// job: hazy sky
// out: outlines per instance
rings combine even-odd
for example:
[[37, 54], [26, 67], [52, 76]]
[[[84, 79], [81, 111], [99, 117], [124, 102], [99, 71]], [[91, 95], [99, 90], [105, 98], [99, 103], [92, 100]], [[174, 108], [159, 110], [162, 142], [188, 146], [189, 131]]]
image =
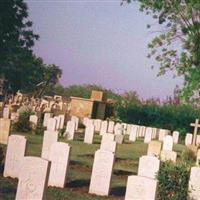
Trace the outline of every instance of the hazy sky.
[[35, 45], [34, 50], [37, 55], [43, 58], [46, 63], [51, 64], [55, 64], [61, 67], [63, 71], [61, 82], [65, 86], [73, 84], [99, 84], [109, 89], [119, 92], [134, 90], [143, 98], [156, 97], [165, 98], [167, 95], [171, 95], [176, 84], [181, 84], [180, 79], [173, 79], [170, 73], [165, 76], [157, 78], [156, 76], [158, 69], [152, 70], [150, 67], [154, 61], [147, 58], [146, 56], [148, 52], [147, 44], [153, 36], [150, 30], [146, 28], [148, 23], [156, 23], [152, 18], [139, 11], [137, 3], [133, 3], [126, 6], [120, 6], [120, 0], [93, 0], [51, 1], [28, 0], [30, 18], [34, 24], [34, 31], [40, 35], [40, 39]]

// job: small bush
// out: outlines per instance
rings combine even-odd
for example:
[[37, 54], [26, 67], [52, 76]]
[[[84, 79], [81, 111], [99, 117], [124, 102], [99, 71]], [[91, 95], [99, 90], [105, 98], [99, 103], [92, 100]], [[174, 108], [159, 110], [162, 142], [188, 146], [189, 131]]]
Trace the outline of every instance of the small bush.
[[162, 162], [161, 165], [159, 172], [157, 176], [158, 182], [158, 189], [157, 200], [187, 200], [188, 188], [189, 174], [190, 168], [188, 164], [183, 162], [178, 163], [174, 163], [169, 161], [165, 162]]
[[32, 129], [31, 128], [29, 120], [30, 115], [34, 114], [34, 113], [31, 107], [27, 106], [23, 106], [18, 110], [19, 116], [19, 118], [18, 122], [15, 123], [13, 127], [14, 130], [17, 131], [24, 132], [28, 132]]
[[196, 156], [193, 151], [192, 151], [188, 149], [186, 149], [186, 150], [182, 152], [181, 159], [181, 161], [187, 163], [189, 165], [191, 165], [195, 163], [196, 161]]

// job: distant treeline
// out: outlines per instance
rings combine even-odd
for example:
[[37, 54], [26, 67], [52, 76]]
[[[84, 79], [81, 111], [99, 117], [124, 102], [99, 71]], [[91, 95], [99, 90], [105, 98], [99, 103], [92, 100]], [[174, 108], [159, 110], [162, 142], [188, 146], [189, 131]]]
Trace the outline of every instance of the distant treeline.
[[142, 125], [168, 129], [172, 130], [178, 130], [183, 136], [188, 132], [192, 132], [192, 128], [190, 127], [190, 123], [195, 121], [196, 118], [200, 118], [200, 110], [192, 106], [192, 105], [180, 103], [180, 101], [175, 92], [173, 97], [168, 97], [164, 102], [159, 99], [154, 99], [142, 100], [135, 91], [124, 92], [123, 94], [118, 94], [111, 90], [106, 89], [101, 86], [88, 84], [82, 85], [73, 85], [66, 87], [58, 84], [51, 87], [50, 86], [46, 92], [47, 95], [55, 95], [53, 94], [61, 95], [67, 97], [74, 96], [86, 98], [90, 98], [91, 92], [93, 90], [101, 90], [106, 92], [109, 99], [113, 99], [115, 102], [115, 114], [114, 119], [122, 121], [128, 123], [138, 124]]

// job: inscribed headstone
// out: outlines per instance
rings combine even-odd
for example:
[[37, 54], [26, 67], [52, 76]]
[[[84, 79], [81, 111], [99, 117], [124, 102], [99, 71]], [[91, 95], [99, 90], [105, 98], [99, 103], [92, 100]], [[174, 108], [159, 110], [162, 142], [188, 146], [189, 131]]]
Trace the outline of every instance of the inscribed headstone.
[[86, 127], [85, 131], [84, 142], [84, 143], [91, 144], [93, 143], [94, 133], [94, 125], [92, 124], [88, 124]]
[[52, 144], [56, 142], [57, 142], [58, 138], [58, 132], [56, 131], [44, 131], [43, 141], [42, 150], [41, 157], [45, 159], [49, 160], [49, 155], [51, 147]]
[[177, 131], [173, 131], [173, 135], [172, 133], [173, 139], [173, 143], [176, 144], [178, 143], [179, 137], [179, 132]]
[[67, 174], [69, 161], [70, 152], [71, 148], [68, 144], [61, 142], [57, 142], [53, 144], [52, 143], [49, 156], [49, 160], [51, 161], [50, 173], [48, 183], [49, 186], [52, 186], [64, 188], [66, 181]]
[[76, 123], [73, 121], [68, 121], [67, 124], [66, 130], [64, 134], [64, 137], [65, 135], [68, 140], [73, 140], [74, 139], [74, 135], [76, 127]]
[[173, 147], [173, 137], [169, 135], [166, 135], [163, 140], [163, 149], [161, 150], [168, 151], [172, 151]]
[[47, 183], [49, 175], [50, 163], [50, 162], [41, 158], [37, 157], [24, 157], [21, 162], [21, 169], [19, 175], [19, 180], [18, 184], [16, 197], [15, 200], [44, 200], [46, 199]]
[[112, 152], [100, 150], [97, 150], [95, 154], [95, 155], [92, 172], [90, 185], [89, 189], [89, 193], [106, 196], [109, 194], [111, 180], [114, 162], [114, 155]]
[[147, 128], [146, 129], [145, 134], [144, 143], [149, 143], [151, 141], [152, 137], [152, 129], [153, 128], [149, 127]]
[[187, 146], [192, 144], [192, 139], [193, 135], [191, 133], [187, 133], [185, 139], [185, 145]]
[[170, 151], [165, 150], [161, 151], [161, 153], [160, 155], [161, 161], [166, 161], [170, 160], [174, 162], [176, 162], [177, 154], [175, 151]]
[[115, 125], [114, 121], [109, 121], [108, 126], [108, 131], [106, 132], [111, 133], [115, 132], [114, 131], [114, 125]]
[[20, 167], [20, 163], [22, 159], [25, 155], [26, 149], [26, 139], [24, 136], [16, 135], [13, 135], [9, 136], [7, 149], [6, 154], [5, 164], [4, 169], [4, 177], [8, 177], [17, 178], [19, 177], [19, 173], [21, 169]]
[[156, 174], [159, 170], [160, 162], [158, 158], [153, 156], [144, 156], [140, 157], [139, 161], [138, 176], [142, 176], [154, 179], [156, 175]]
[[135, 176], [128, 176], [128, 179], [126, 189], [125, 200], [156, 200], [156, 195], [157, 181], [153, 179], [145, 177]]

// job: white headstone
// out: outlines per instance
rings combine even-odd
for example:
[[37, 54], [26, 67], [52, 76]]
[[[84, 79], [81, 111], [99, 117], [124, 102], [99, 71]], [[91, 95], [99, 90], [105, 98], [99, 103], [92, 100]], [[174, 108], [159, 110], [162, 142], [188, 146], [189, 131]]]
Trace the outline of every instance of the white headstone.
[[172, 151], [173, 147], [173, 137], [169, 135], [166, 135], [163, 140], [163, 146], [162, 150], [165, 151]]
[[153, 129], [152, 132], [153, 130], [152, 139], [156, 139], [157, 137], [158, 129], [156, 128], [151, 128]]
[[114, 155], [112, 152], [100, 150], [97, 150], [95, 154], [95, 155], [92, 172], [90, 185], [89, 189], [89, 193], [106, 196], [109, 194], [111, 180], [114, 162]]
[[156, 200], [156, 195], [157, 181], [153, 179], [145, 177], [135, 176], [128, 176], [127, 186], [126, 187], [126, 191], [125, 200]]
[[136, 141], [137, 134], [139, 126], [135, 125], [133, 125], [130, 132], [129, 139], [129, 140], [134, 142], [135, 141]]
[[67, 144], [62, 142], [57, 142], [53, 144], [52, 143], [49, 156], [49, 160], [51, 161], [50, 175], [49, 176], [48, 185], [51, 186], [59, 187], [64, 188], [66, 181], [67, 174], [69, 161], [70, 151], [71, 147]]
[[44, 131], [43, 141], [42, 150], [41, 157], [45, 159], [49, 160], [49, 155], [51, 147], [52, 144], [58, 141], [58, 132], [56, 131]]
[[111, 133], [115, 132], [114, 131], [114, 125], [115, 125], [114, 121], [109, 121], [108, 126], [108, 131], [106, 132]]
[[74, 139], [74, 135], [76, 127], [76, 123], [73, 121], [68, 121], [67, 124], [66, 130], [64, 134], [64, 136], [66, 136], [68, 140], [73, 140]]
[[54, 116], [54, 118], [56, 121], [56, 130], [59, 130], [60, 128], [60, 124], [61, 120], [59, 116]]
[[124, 140], [124, 135], [118, 134], [116, 135], [115, 136], [115, 140], [117, 144], [122, 144]]
[[137, 138], [138, 137], [144, 137], [145, 135], [146, 127], [144, 126], [138, 126]]
[[95, 131], [98, 132], [100, 132], [101, 126], [101, 122], [103, 121], [99, 119], [95, 119], [94, 122]]
[[103, 134], [107, 133], [107, 127], [108, 125], [107, 121], [103, 121], [101, 124], [100, 135], [105, 135]]
[[75, 130], [78, 130], [79, 120], [79, 118], [75, 116], [73, 116], [70, 118], [72, 119], [70, 120], [75, 122]]
[[114, 141], [115, 137], [115, 135], [110, 133], [106, 133], [102, 136], [102, 140], [110, 140]]
[[4, 177], [8, 177], [17, 178], [19, 177], [19, 173], [21, 169], [20, 167], [20, 163], [22, 159], [25, 155], [26, 149], [26, 139], [24, 136], [16, 135], [12, 135], [10, 136], [9, 136], [7, 149], [5, 162], [4, 171]]
[[200, 167], [191, 167], [190, 177], [189, 184], [189, 195], [190, 199], [195, 200], [199, 200], [200, 198], [200, 180], [199, 182], [200, 178]]
[[47, 183], [49, 175], [50, 163], [50, 162], [41, 158], [37, 157], [24, 157], [22, 160], [20, 165], [21, 167], [19, 175], [19, 180], [17, 190], [17, 192], [15, 200], [42, 200], [46, 199]]
[[176, 162], [177, 154], [175, 151], [170, 151], [164, 150], [163, 152], [162, 150], [160, 155], [161, 161], [166, 161], [170, 160], [171, 161]]
[[44, 115], [43, 126], [46, 127], [47, 127], [48, 119], [51, 118], [52, 118], [53, 114], [54, 113], [45, 113]]
[[100, 149], [103, 150], [115, 153], [116, 152], [117, 144], [116, 142], [108, 138], [108, 139], [104, 137], [105, 138], [102, 138], [101, 142]]
[[131, 129], [133, 125], [131, 124], [127, 124], [126, 134], [129, 135], [130, 135]]
[[141, 157], [140, 157], [139, 161], [138, 176], [142, 176], [154, 179], [156, 175], [156, 174], [159, 170], [160, 164], [160, 162], [158, 158], [153, 156], [143, 156]]
[[65, 116], [64, 114], [60, 115], [59, 116], [60, 120], [60, 124], [59, 129], [63, 129], [64, 128]]
[[152, 129], [153, 128], [149, 127], [147, 128], [146, 129], [145, 134], [144, 143], [149, 143], [151, 141], [152, 137]]
[[37, 125], [38, 121], [38, 116], [36, 115], [30, 115], [29, 121], [35, 125]]
[[187, 146], [192, 144], [192, 140], [193, 136], [191, 133], [187, 133], [185, 139], [185, 145]]
[[172, 133], [173, 139], [173, 143], [176, 144], [178, 143], [179, 137], [179, 132], [177, 131], [173, 131], [173, 135]]
[[114, 134], [123, 134], [123, 129], [122, 124], [118, 123], [114, 126]]
[[163, 141], [164, 137], [170, 133], [170, 131], [165, 129], [159, 129], [159, 139], [158, 137], [159, 141]]
[[94, 133], [94, 125], [92, 124], [88, 124], [86, 127], [85, 131], [84, 142], [84, 143], [91, 144], [93, 143]]
[[9, 119], [10, 115], [10, 111], [8, 107], [4, 107], [3, 112], [3, 118], [8, 119]]
[[56, 131], [57, 123], [56, 125], [57, 121], [55, 118], [49, 118], [47, 121], [47, 130], [52, 131]]

